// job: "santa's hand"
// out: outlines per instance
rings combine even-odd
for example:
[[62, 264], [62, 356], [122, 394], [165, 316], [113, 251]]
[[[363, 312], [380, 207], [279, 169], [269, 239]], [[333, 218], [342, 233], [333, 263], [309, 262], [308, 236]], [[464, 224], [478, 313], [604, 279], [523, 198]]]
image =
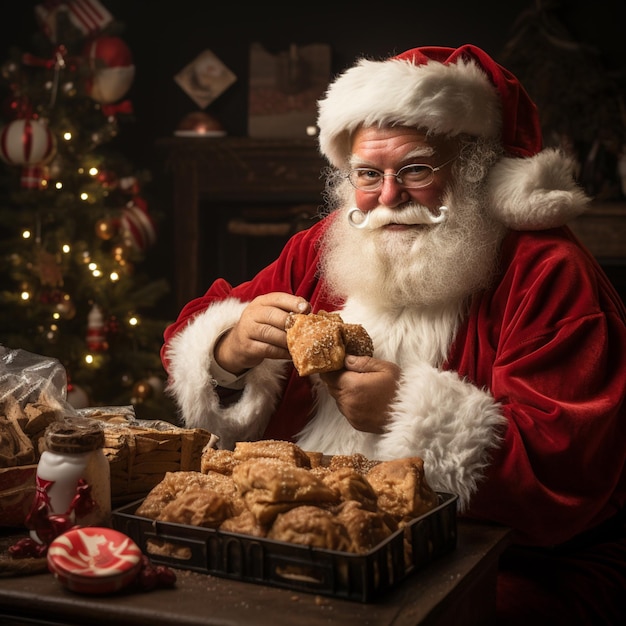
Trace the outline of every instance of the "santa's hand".
[[285, 326], [289, 313], [308, 313], [311, 305], [301, 297], [281, 292], [274, 292], [257, 297], [246, 306], [237, 324], [220, 338], [214, 349], [215, 359], [222, 368], [237, 375], [259, 364], [265, 359], [289, 359], [290, 355], [287, 346]]
[[320, 375], [320, 377], [337, 403], [339, 410], [356, 430], [380, 434], [384, 431], [391, 403], [395, 396], [400, 375], [400, 368], [393, 363], [371, 357], [347, 355], [344, 363], [345, 369]]

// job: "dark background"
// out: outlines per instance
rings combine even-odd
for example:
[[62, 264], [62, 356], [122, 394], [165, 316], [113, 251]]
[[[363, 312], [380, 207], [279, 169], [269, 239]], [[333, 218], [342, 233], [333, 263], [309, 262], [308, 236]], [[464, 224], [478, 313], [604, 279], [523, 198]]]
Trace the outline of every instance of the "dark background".
[[[158, 168], [153, 149], [155, 138], [171, 135], [184, 115], [199, 108], [173, 80], [173, 76], [205, 49], [211, 49], [237, 77], [237, 81], [205, 110], [220, 119], [230, 135], [247, 135], [247, 113], [249, 44], [257, 41], [270, 51], [284, 51], [291, 44], [327, 43], [332, 47], [332, 73], [344, 70], [358, 56], [384, 57], [416, 46], [431, 45], [458, 46], [467, 43], [477, 44], [497, 59], [514, 32], [515, 21], [523, 12], [536, 6], [535, 0], [501, 0], [429, 2], [398, 2], [385, 4], [325, 2], [310, 3], [232, 2], [221, 3], [192, 0], [101, 0], [124, 28], [121, 35], [133, 52], [137, 74], [128, 96], [133, 102], [135, 117], [133, 128], [124, 128], [129, 155]], [[608, 67], [626, 69], [626, 43], [623, 0], [543, 0], [540, 4], [550, 8], [577, 41], [589, 44], [600, 52]], [[4, 3], [0, 25], [0, 52], [4, 60], [10, 46], [17, 45], [26, 50], [33, 35], [38, 29], [33, 10], [37, 0], [15, 0]]]
[[[285, 50], [292, 44], [326, 43], [332, 48], [332, 74], [345, 70], [358, 56], [383, 57], [417, 46], [430, 45], [458, 46], [467, 43], [477, 44], [497, 60], [514, 33], [517, 17], [538, 4], [532, 0], [507, 0], [426, 2], [358, 3], [323, 2], [311, 3], [226, 2], [222, 3], [193, 0], [161, 1], [101, 0], [124, 29], [120, 35], [131, 48], [136, 68], [135, 80], [127, 96], [133, 102], [134, 120], [123, 126], [116, 143], [138, 168], [148, 168], [153, 174], [153, 210], [163, 214], [158, 243], [148, 256], [153, 273], [172, 278], [171, 225], [176, 218], [162, 156], [154, 146], [160, 137], [171, 136], [183, 117], [199, 108], [173, 80], [174, 75], [205, 49], [210, 49], [237, 77], [237, 81], [205, 110], [219, 119], [230, 136], [246, 136], [247, 130], [249, 43], [260, 42], [270, 53]], [[608, 69], [623, 76], [626, 66], [626, 44], [623, 0], [544, 0], [540, 4], [550, 8], [574, 39], [595, 49]], [[5, 59], [10, 46], [16, 45], [28, 52], [31, 37], [39, 30], [32, 11], [38, 1], [14, 0], [4, 3], [0, 27], [0, 58]]]

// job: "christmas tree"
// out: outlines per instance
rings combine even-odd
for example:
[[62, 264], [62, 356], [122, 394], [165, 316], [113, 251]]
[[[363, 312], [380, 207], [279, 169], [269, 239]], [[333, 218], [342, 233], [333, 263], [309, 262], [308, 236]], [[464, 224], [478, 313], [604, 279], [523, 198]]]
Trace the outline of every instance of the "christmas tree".
[[[131, 51], [120, 35], [124, 27], [96, 0], [69, 0], [64, 3], [37, 4], [33, 18], [34, 33], [29, 49], [11, 48], [2, 67], [2, 117], [0, 145], [0, 257], [1, 269], [0, 344], [7, 348], [24, 350], [60, 360], [67, 372], [69, 401], [76, 407], [135, 405], [138, 416], [171, 420], [173, 413], [163, 393], [164, 375], [159, 355], [165, 321], [152, 318], [158, 302], [170, 288], [165, 280], [152, 279], [142, 268], [148, 249], [155, 243], [158, 223], [149, 206], [150, 172], [137, 170], [115, 145], [125, 123], [133, 121], [132, 103], [125, 99], [135, 73]], [[91, 14], [80, 13], [86, 9], [98, 9]]]

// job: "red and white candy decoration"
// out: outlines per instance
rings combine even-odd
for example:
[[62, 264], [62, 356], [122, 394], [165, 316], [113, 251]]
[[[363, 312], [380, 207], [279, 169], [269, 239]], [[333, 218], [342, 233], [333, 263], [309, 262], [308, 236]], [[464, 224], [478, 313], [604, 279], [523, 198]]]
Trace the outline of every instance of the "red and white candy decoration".
[[6, 125], [0, 133], [0, 157], [7, 163], [14, 165], [38, 165], [50, 158], [53, 154], [55, 149], [54, 137], [47, 124], [40, 120], [30, 118], [13, 120]]
[[100, 36], [89, 42], [84, 51], [84, 55], [87, 59], [91, 70], [91, 76], [87, 86], [87, 92], [93, 100], [101, 104], [109, 104], [119, 101], [128, 91], [135, 77], [135, 67], [133, 63], [132, 53], [127, 45], [121, 38], [114, 36]]
[[94, 304], [89, 312], [87, 320], [86, 343], [88, 350], [96, 352], [105, 351], [108, 347], [105, 334], [105, 325], [102, 310], [97, 304]]
[[136, 200], [130, 201], [122, 211], [122, 215], [119, 222], [120, 226], [120, 230], [126, 244], [138, 251], [145, 251], [156, 242], [156, 228], [153, 220], [149, 214], [145, 206], [140, 206], [141, 203], [139, 197]]
[[47, 559], [49, 569], [62, 584], [72, 591], [80, 593], [97, 594], [113, 593], [131, 584], [142, 569], [142, 553], [138, 546], [130, 537], [113, 529], [101, 527], [84, 527], [70, 530], [55, 538], [48, 548]]

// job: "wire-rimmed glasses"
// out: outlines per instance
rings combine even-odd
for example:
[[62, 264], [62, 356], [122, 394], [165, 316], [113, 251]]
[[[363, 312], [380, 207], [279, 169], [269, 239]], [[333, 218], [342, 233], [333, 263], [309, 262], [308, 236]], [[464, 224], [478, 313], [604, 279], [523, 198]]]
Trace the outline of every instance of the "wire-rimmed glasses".
[[394, 177], [399, 184], [408, 189], [416, 189], [426, 187], [432, 183], [435, 173], [454, 161], [458, 157], [458, 153], [450, 159], [435, 167], [427, 164], [409, 164], [401, 168], [397, 172], [387, 174], [377, 169], [369, 167], [360, 167], [352, 169], [348, 172], [347, 177], [350, 182], [356, 189], [366, 192], [374, 192], [381, 189], [384, 177]]

